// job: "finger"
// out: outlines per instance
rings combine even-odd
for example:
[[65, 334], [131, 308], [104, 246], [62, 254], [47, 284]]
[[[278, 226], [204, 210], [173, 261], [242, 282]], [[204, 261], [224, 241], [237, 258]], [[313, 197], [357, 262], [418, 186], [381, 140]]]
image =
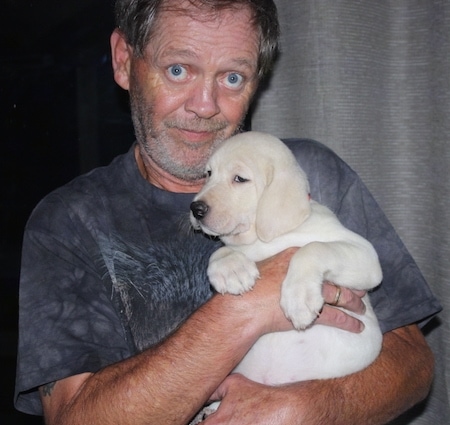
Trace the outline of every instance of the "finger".
[[350, 332], [359, 333], [364, 330], [364, 324], [359, 320], [347, 314], [343, 311], [337, 308], [328, 305], [324, 305], [324, 306], [315, 323], [334, 327], [342, 329]]
[[362, 298], [366, 293], [365, 291], [351, 290], [347, 288], [337, 286], [328, 282], [324, 282], [322, 289], [322, 293], [326, 304], [334, 306], [338, 306], [357, 314], [364, 314], [366, 309]]

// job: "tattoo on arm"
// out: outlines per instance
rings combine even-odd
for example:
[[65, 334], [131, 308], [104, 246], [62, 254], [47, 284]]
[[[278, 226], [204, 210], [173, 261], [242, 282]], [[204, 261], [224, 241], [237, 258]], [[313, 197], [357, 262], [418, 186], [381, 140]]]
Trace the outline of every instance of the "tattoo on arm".
[[50, 397], [56, 384], [56, 381], [55, 381], [42, 386], [41, 388], [41, 392], [44, 397]]

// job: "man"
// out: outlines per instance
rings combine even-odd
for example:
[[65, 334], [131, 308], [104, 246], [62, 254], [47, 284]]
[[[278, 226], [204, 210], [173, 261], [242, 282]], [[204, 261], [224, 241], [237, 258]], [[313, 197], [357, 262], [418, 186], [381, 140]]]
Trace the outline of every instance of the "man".
[[[292, 329], [279, 307], [279, 288], [294, 248], [260, 264], [261, 278], [254, 290], [242, 296], [212, 295], [204, 273], [207, 257], [218, 245], [186, 230], [188, 205], [203, 183], [203, 167], [214, 146], [238, 131], [262, 76], [268, 71], [277, 47], [276, 11], [272, 1], [180, 1], [176, 0], [142, 1], [118, 0], [116, 6], [118, 27], [111, 36], [114, 76], [120, 86], [129, 91], [137, 142], [127, 154], [117, 158], [111, 165], [81, 177], [46, 197], [32, 214], [25, 233], [21, 285], [20, 333], [16, 407], [29, 413], [44, 414], [47, 424], [186, 424], [209, 398], [222, 399], [221, 407], [204, 424], [379, 424], [387, 422], [426, 396], [433, 376], [433, 358], [417, 324], [440, 310], [416, 266], [358, 178], [326, 148], [307, 140], [289, 144], [311, 178], [312, 196], [336, 210], [345, 223], [369, 238], [379, 249], [386, 280], [372, 296], [385, 334], [382, 353], [373, 365], [358, 374], [334, 380], [305, 382], [274, 388], [256, 384], [238, 375], [227, 376], [256, 340], [264, 333]], [[325, 301], [362, 314], [361, 293], [343, 290], [338, 300], [335, 286], [324, 284]], [[359, 332], [360, 322], [327, 304], [316, 322]]]

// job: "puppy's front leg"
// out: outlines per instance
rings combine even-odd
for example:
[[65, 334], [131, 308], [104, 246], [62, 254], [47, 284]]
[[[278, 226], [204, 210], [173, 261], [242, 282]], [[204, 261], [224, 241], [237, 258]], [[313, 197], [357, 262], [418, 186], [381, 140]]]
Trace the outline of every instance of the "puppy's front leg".
[[323, 247], [324, 244], [316, 243], [312, 243], [302, 248], [292, 257], [286, 277], [282, 285], [280, 304], [286, 316], [293, 324], [296, 329], [304, 329], [311, 325], [317, 317], [323, 306], [324, 302], [322, 294], [322, 285], [324, 278], [325, 257], [321, 255], [317, 255], [318, 247]]
[[345, 287], [365, 290], [375, 287], [381, 281], [382, 275], [375, 251], [367, 242], [363, 245], [354, 242], [337, 241], [333, 242], [311, 242], [300, 249], [294, 256], [291, 261], [287, 276], [282, 286], [281, 305], [286, 315], [292, 322], [297, 329], [303, 329], [310, 325], [315, 319], [323, 306], [322, 283], [326, 280]]
[[207, 272], [211, 285], [220, 293], [229, 293], [237, 295], [242, 294], [250, 290], [259, 276], [259, 272], [256, 266], [255, 262], [251, 261], [246, 255], [229, 247], [225, 246], [220, 248], [211, 255]]

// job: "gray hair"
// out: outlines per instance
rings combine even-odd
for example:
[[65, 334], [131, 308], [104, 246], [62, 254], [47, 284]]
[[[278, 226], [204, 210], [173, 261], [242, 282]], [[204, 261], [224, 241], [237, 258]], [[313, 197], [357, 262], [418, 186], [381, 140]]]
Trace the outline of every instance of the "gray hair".
[[[258, 66], [258, 77], [262, 78], [269, 73], [277, 56], [279, 47], [279, 26], [277, 10], [273, 0], [188, 0], [191, 5], [198, 8], [207, 9], [212, 12], [219, 12], [224, 9], [239, 8], [248, 8], [253, 16], [252, 23], [260, 34], [260, 40]], [[128, 44], [133, 48], [135, 55], [141, 58], [157, 24], [158, 17], [161, 12], [171, 10], [188, 12], [188, 10], [179, 6], [180, 1], [162, 0], [115, 0], [115, 11], [116, 25], [123, 34]]]

